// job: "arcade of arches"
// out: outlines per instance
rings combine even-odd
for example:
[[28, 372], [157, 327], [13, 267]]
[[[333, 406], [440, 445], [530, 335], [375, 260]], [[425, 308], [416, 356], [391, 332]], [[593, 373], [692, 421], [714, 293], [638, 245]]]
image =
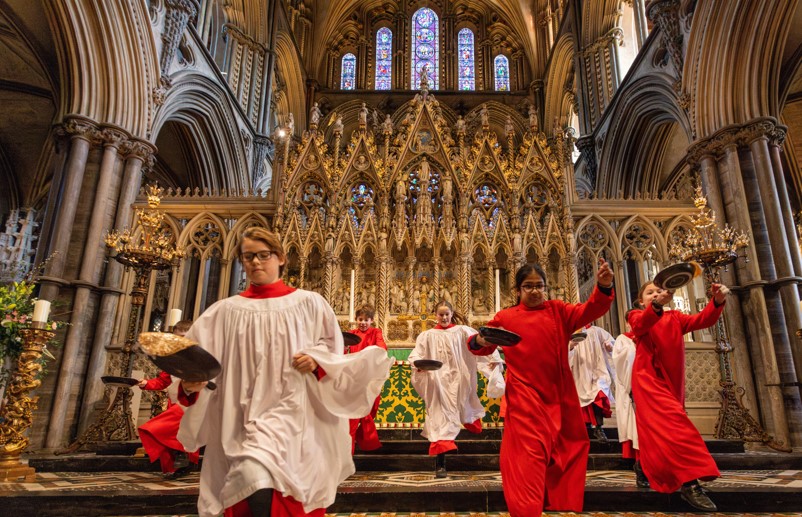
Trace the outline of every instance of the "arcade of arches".
[[[668, 250], [692, 225], [698, 184], [721, 222], [748, 233], [752, 245], [723, 278], [738, 294], [725, 310], [735, 380], [745, 391], [744, 405], [779, 443], [802, 448], [802, 346], [795, 330], [802, 328], [798, 286], [802, 279], [802, 261], [795, 216], [802, 207], [802, 8], [797, 0], [535, 0], [531, 2], [475, 0], [121, 0], [113, 2], [0, 0], [0, 219], [0, 266], [4, 281], [50, 256], [40, 279], [40, 297], [54, 301], [58, 318], [69, 321], [41, 389], [31, 437], [35, 448], [60, 448], [81, 434], [108, 400], [99, 376], [119, 373], [130, 310], [133, 274], [107, 258], [103, 238], [110, 229], [139, 228], [134, 208], [144, 206], [143, 185], [161, 185], [168, 234], [189, 252], [173, 269], [152, 274], [144, 311], [144, 328], [159, 329], [171, 307], [194, 319], [212, 303], [243, 288], [244, 274], [233, 253], [237, 234], [254, 224], [278, 231], [288, 252], [287, 283], [322, 293], [348, 328], [351, 305], [372, 304], [395, 357], [404, 359], [437, 300], [448, 299], [477, 326], [512, 301], [513, 272], [525, 262], [540, 262], [547, 270], [549, 296], [577, 302], [588, 296], [600, 256], [614, 264], [617, 296], [613, 310], [598, 324], [617, 334], [640, 284], [672, 260]], [[687, 337], [687, 408], [703, 435], [713, 435], [719, 408], [719, 361], [713, 336], [704, 330]], [[699, 280], [677, 292], [675, 306], [694, 313], [705, 303], [704, 284]], [[408, 387], [399, 397], [406, 410], [383, 408], [380, 422], [421, 421]], [[153, 400], [136, 400], [144, 419]], [[137, 356], [133, 368], [148, 371], [147, 361]]]

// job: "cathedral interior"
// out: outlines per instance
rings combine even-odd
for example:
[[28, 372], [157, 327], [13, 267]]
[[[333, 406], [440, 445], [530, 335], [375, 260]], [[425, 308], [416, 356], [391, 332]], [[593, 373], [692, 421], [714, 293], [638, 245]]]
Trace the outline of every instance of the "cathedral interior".
[[[39, 298], [53, 301], [52, 318], [64, 321], [41, 384], [29, 434], [31, 450], [53, 451], [76, 443], [136, 440], [134, 422], [146, 420], [162, 399], [149, 395], [128, 396], [113, 419], [99, 416], [117, 400], [100, 376], [153, 372], [153, 366], [131, 346], [131, 332], [162, 329], [174, 308], [191, 321], [216, 301], [246, 288], [245, 272], [236, 257], [236, 238], [248, 227], [260, 225], [278, 232], [288, 254], [284, 282], [322, 294], [337, 313], [343, 331], [354, 327], [354, 308], [369, 304], [396, 360], [376, 424], [384, 428], [420, 426], [424, 409], [409, 385], [406, 359], [418, 333], [434, 326], [433, 305], [446, 299], [477, 328], [514, 302], [514, 272], [525, 263], [540, 263], [547, 273], [548, 297], [578, 303], [590, 296], [601, 257], [614, 266], [616, 297], [612, 310], [597, 324], [617, 336], [642, 284], [676, 260], [704, 209], [716, 214], [714, 224], [743, 233], [750, 244], [718, 276], [734, 293], [721, 328], [686, 335], [686, 411], [704, 437], [761, 435], [781, 450], [802, 450], [802, 320], [799, 286], [802, 281], [802, 3], [797, 0], [95, 0], [0, 0], [0, 277], [5, 284], [35, 271]], [[141, 236], [149, 193], [156, 193], [164, 217], [156, 231], [164, 242], [185, 251], [167, 264], [142, 272], [110, 257], [105, 237], [115, 230]], [[674, 308], [696, 314], [707, 302], [705, 278], [699, 277], [675, 293]], [[721, 385], [730, 380], [737, 388], [739, 413], [724, 422]], [[497, 401], [483, 397], [491, 409], [486, 422], [501, 427]]]

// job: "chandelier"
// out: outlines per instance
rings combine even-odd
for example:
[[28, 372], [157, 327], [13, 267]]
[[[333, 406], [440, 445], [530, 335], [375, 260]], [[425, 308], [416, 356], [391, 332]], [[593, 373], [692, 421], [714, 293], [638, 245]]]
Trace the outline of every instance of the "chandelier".
[[121, 231], [113, 230], [106, 235], [105, 242], [110, 251], [110, 255], [116, 260], [126, 266], [138, 269], [168, 269], [179, 259], [183, 258], [186, 254], [183, 248], [172, 244], [172, 239], [169, 231], [164, 226], [165, 213], [158, 209], [161, 199], [162, 189], [154, 185], [150, 185], [146, 188], [148, 208], [135, 210], [142, 230], [137, 236], [132, 230], [127, 228]]
[[737, 231], [727, 224], [722, 227], [717, 226], [715, 212], [707, 206], [707, 200], [703, 195], [701, 186], [697, 186], [694, 204], [699, 209], [699, 213], [690, 217], [693, 225], [686, 234], [670, 246], [669, 253], [672, 257], [685, 261], [695, 261], [701, 264], [705, 270], [713, 270], [729, 264], [735, 261], [742, 252], [745, 256], [745, 251], [749, 244], [749, 239], [745, 231]]

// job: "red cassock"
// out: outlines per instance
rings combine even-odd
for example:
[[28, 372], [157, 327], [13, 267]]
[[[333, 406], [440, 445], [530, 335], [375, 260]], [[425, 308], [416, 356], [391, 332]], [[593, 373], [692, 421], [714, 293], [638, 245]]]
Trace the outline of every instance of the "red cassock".
[[635, 339], [637, 350], [633, 367], [632, 386], [640, 453], [640, 461], [644, 474], [648, 477], [652, 489], [664, 493], [671, 493], [679, 489], [683, 483], [697, 479], [708, 480], [718, 477], [720, 473], [700, 434], [688, 417], [684, 409], [685, 389], [685, 343], [682, 336], [689, 332], [709, 327], [715, 323], [723, 311], [723, 304], [717, 308], [711, 300], [702, 312], [689, 316], [678, 311], [665, 311], [661, 316], [655, 313], [652, 307], [630, 313], [629, 320]]
[[[551, 299], [532, 309], [522, 304], [500, 311], [487, 326], [502, 327], [520, 335], [523, 339], [518, 345], [504, 349], [507, 366], [505, 423], [500, 456], [500, 464], [505, 497], [511, 517], [537, 517], [545, 510], [582, 511], [589, 446], [589, 441], [568, 359], [568, 343], [574, 330], [604, 315], [609, 310], [614, 294], [606, 295], [596, 288], [586, 303], [574, 305]], [[496, 347], [487, 347], [473, 352], [478, 355], [490, 354]]]
[[[378, 449], [381, 445], [374, 421], [381, 401], [381, 396], [378, 396], [369, 414], [360, 419], [349, 419], [352, 442], [352, 454], [354, 451], [354, 447], [358, 444], [361, 450], [366, 451]], [[382, 331], [378, 328], [372, 327], [363, 332], [358, 329], [349, 331], [361, 338], [361, 342], [346, 349], [346, 353], [355, 353], [364, 349], [369, 346], [378, 346], [387, 351], [387, 345], [383, 338]]]
[[[168, 400], [168, 406], [166, 410], [139, 427], [139, 433], [143, 446], [151, 462], [159, 461], [163, 473], [175, 471], [173, 451], [184, 451], [183, 447], [177, 439], [177, 434], [184, 411], [182, 407]], [[157, 377], [148, 380], [143, 390], [150, 391], [157, 391], [164, 390], [172, 384], [172, 377], [167, 372], [160, 372]], [[199, 452], [188, 453], [188, 458], [190, 462], [197, 464], [199, 460]]]

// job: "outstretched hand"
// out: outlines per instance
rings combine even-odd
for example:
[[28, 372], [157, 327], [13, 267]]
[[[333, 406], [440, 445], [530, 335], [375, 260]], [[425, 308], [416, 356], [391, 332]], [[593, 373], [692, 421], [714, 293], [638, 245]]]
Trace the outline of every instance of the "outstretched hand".
[[599, 286], [606, 288], [612, 287], [614, 278], [614, 274], [609, 264], [605, 259], [600, 257], [599, 260], [599, 268], [597, 274], [597, 282]]
[[725, 300], [727, 295], [731, 292], [729, 288], [722, 284], [713, 283], [711, 287], [711, 291], [713, 295], [713, 299], [717, 305], [721, 305]]

